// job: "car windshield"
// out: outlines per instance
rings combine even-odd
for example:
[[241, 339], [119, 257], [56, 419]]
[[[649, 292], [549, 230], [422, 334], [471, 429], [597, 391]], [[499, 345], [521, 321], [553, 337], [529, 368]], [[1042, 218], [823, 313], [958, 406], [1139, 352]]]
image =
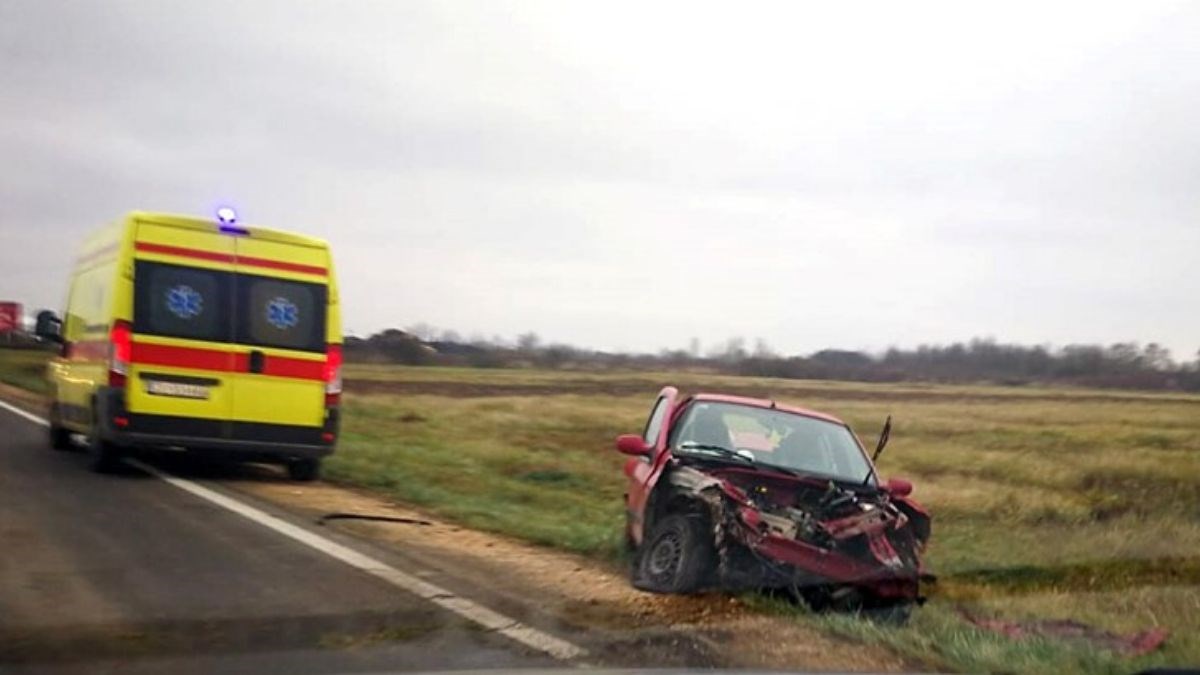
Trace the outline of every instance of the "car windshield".
[[852, 433], [843, 425], [817, 418], [785, 411], [721, 402], [696, 402], [689, 407], [672, 440], [672, 446], [676, 452], [704, 454], [708, 453], [729, 455], [728, 451], [758, 464], [832, 477], [840, 480], [860, 482], [867, 478], [870, 468], [862, 450]]

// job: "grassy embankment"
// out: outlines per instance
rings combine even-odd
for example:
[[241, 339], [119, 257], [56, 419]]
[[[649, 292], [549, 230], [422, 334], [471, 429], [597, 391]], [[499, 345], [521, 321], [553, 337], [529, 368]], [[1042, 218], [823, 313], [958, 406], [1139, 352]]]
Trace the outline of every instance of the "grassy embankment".
[[[852, 384], [691, 375], [603, 374], [349, 366], [341, 451], [326, 464], [329, 478], [368, 487], [472, 526], [608, 559], [619, 555], [623, 458], [610, 445], [615, 434], [639, 430], [660, 384], [771, 396], [841, 415], [870, 443], [886, 413], [896, 416], [892, 444], [880, 462], [882, 473], [914, 479], [917, 497], [935, 514], [934, 543], [927, 560], [943, 580], [933, 599], [905, 628], [883, 627], [843, 616], [818, 616], [757, 598], [752, 601], [853, 638], [882, 642], [936, 667], [965, 670], [1068, 671], [1125, 671], [1157, 665], [1200, 662], [1200, 397], [1065, 389]], [[1120, 633], [1165, 626], [1172, 634], [1165, 648], [1136, 660], [1055, 639], [1011, 640], [975, 629], [960, 618], [959, 609], [1009, 618], [1072, 618]], [[32, 387], [28, 361], [0, 359], [0, 380]]]
[[51, 356], [50, 352], [35, 350], [13, 349], [0, 348], [0, 382], [41, 394], [46, 393], [46, 383], [44, 378], [46, 360]]

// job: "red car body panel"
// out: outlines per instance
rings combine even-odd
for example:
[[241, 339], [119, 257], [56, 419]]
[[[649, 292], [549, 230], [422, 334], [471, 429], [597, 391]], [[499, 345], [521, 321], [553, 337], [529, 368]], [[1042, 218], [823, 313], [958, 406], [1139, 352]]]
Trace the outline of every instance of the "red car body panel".
[[661, 390], [654, 406], [666, 405], [662, 418], [664, 422], [655, 437], [645, 439], [652, 448], [650, 457], [633, 457], [625, 463], [625, 473], [629, 479], [629, 489], [627, 495], [627, 511], [630, 517], [629, 536], [632, 542], [639, 543], [643, 540], [644, 514], [648, 499], [662, 474], [670, 455], [666, 448], [671, 424], [666, 422], [673, 422], [677, 411], [678, 389], [668, 386]]

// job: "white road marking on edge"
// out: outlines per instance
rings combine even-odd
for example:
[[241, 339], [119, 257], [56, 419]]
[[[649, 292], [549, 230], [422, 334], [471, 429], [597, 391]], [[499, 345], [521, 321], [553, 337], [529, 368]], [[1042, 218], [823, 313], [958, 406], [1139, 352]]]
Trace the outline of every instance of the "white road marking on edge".
[[[584, 656], [587, 652], [583, 648], [527, 625], [396, 568], [227, 496], [191, 481], [173, 476], [137, 460], [126, 458], [127, 463], [174, 486], [376, 577], [526, 646], [562, 660]], [[0, 406], [34, 423], [49, 427], [49, 422], [0, 400]]]
[[0, 401], [0, 407], [5, 409], [36, 424], [49, 427], [49, 422], [41, 417], [34, 415], [23, 410], [4, 401]]

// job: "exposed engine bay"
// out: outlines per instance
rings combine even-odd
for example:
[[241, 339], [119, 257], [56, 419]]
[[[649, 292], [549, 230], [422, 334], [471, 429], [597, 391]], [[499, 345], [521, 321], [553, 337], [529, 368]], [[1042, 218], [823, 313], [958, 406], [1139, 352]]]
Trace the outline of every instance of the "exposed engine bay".
[[677, 461], [666, 478], [667, 501], [677, 507], [688, 499], [703, 505], [713, 533], [717, 561], [712, 582], [725, 588], [764, 587], [787, 587], [799, 590], [847, 586], [877, 599], [920, 600], [918, 584], [923, 571], [920, 557], [930, 534], [929, 516], [914, 504], [875, 485], [853, 486], [806, 476], [794, 476], [750, 467], [712, 466]]

